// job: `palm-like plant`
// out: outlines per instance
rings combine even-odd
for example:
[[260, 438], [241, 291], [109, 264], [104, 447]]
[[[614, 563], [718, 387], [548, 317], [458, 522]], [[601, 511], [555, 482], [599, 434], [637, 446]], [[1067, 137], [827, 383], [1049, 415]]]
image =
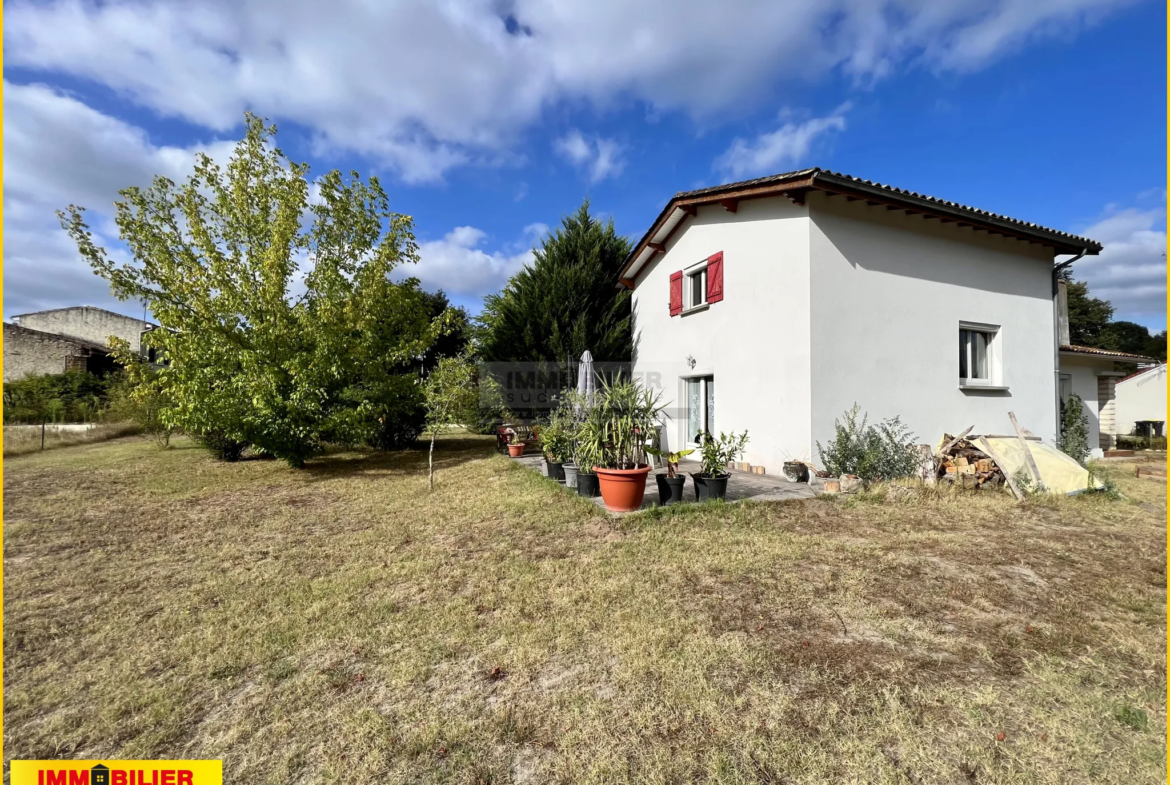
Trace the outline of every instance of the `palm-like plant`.
[[602, 444], [601, 466], [610, 469], [633, 469], [647, 462], [646, 440], [658, 425], [663, 407], [660, 403], [660, 395], [634, 381], [619, 381], [611, 383], [604, 380], [598, 394], [600, 398], [599, 410]]

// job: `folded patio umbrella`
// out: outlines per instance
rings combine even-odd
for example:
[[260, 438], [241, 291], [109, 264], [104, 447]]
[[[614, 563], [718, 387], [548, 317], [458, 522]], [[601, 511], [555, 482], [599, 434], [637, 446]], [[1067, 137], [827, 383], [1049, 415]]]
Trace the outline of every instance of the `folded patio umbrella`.
[[591, 402], [592, 398], [596, 391], [596, 383], [593, 366], [593, 357], [587, 349], [581, 356], [578, 371], [577, 391]]

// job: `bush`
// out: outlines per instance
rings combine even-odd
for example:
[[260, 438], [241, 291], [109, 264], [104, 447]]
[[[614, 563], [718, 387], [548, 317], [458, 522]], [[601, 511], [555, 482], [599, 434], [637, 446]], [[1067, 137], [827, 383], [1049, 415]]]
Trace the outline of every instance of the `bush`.
[[153, 371], [144, 367], [135, 367], [132, 373], [124, 374], [110, 387], [105, 415], [107, 419], [120, 422], [128, 422], [136, 424], [144, 434], [154, 439], [162, 447], [167, 447], [171, 436], [176, 430], [166, 419], [164, 411], [167, 405], [167, 398], [153, 379]]
[[873, 426], [867, 426], [867, 417], [861, 413], [856, 403], [840, 420], [835, 421], [835, 437], [826, 447], [817, 442], [817, 450], [828, 472], [835, 476], [854, 475], [867, 482], [885, 481], [915, 475], [919, 459], [914, 447], [914, 437], [896, 416]]
[[106, 407], [110, 386], [122, 378], [117, 374], [99, 376], [83, 371], [69, 371], [64, 373], [43, 375], [4, 383], [4, 422], [9, 424], [72, 423], [94, 422], [100, 419]]
[[1076, 394], [1072, 392], [1067, 399], [1061, 401], [1061, 430], [1057, 445], [1059, 449], [1083, 465], [1090, 453], [1088, 418], [1084, 411], [1082, 399]]
[[228, 462], [235, 462], [239, 461], [243, 453], [250, 445], [246, 442], [238, 441], [219, 431], [210, 431], [194, 437], [196, 441], [208, 450], [216, 459]]

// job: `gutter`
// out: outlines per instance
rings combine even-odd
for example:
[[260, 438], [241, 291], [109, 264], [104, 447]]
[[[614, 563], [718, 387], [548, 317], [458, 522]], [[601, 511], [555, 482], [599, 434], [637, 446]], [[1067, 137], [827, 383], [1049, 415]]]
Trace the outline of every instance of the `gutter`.
[[1054, 439], [1059, 440], [1061, 428], [1060, 363], [1060, 349], [1062, 343], [1060, 333], [1059, 273], [1063, 270], [1082, 258], [1091, 250], [1087, 246], [1071, 259], [1054, 266], [1052, 272], [1053, 321], [1054, 397], [1055, 405], [1055, 422]]

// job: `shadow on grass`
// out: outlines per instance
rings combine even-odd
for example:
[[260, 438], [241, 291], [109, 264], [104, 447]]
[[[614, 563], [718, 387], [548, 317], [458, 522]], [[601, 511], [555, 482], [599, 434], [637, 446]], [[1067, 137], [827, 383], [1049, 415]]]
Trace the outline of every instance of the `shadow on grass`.
[[[307, 461], [303, 470], [306, 476], [313, 480], [325, 480], [344, 476], [366, 479], [376, 479], [393, 474], [427, 474], [429, 442], [420, 440], [412, 448], [396, 451], [350, 451], [321, 456]], [[436, 441], [434, 451], [434, 466], [436, 470], [447, 469], [472, 461], [483, 459], [496, 454], [492, 437], [446, 437]]]

